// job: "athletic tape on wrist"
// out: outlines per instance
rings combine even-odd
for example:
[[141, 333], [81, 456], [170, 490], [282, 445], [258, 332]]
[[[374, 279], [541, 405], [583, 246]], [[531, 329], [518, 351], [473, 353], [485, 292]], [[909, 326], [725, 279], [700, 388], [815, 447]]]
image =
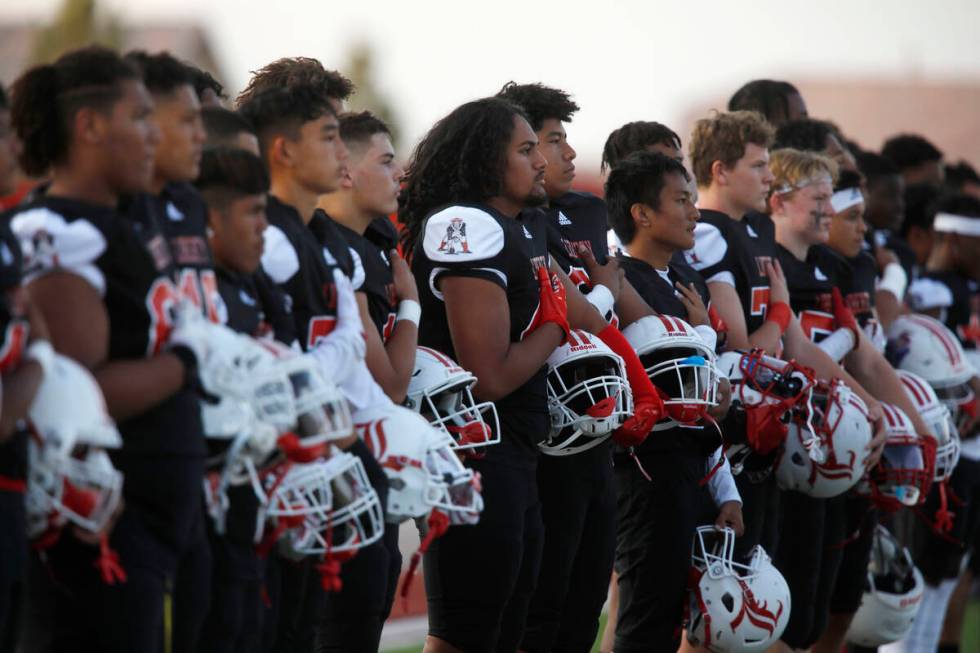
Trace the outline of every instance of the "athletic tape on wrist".
[[421, 316], [421, 307], [419, 303], [413, 300], [402, 300], [399, 304], [396, 316], [396, 321], [406, 320], [410, 321], [417, 326], [419, 325]]

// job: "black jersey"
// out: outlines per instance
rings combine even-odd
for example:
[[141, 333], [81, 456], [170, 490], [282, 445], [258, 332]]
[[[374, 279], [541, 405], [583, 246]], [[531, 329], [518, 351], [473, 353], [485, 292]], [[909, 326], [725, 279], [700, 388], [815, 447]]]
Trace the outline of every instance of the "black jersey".
[[[483, 279], [498, 285], [506, 292], [510, 316], [509, 341], [519, 342], [530, 327], [538, 307], [539, 289], [535, 270], [550, 263], [547, 247], [547, 228], [540, 211], [525, 211], [514, 220], [485, 205], [470, 204], [450, 206], [436, 211], [426, 218], [412, 258], [412, 268], [418, 285], [422, 314], [419, 330], [419, 344], [433, 348], [457, 359], [439, 289], [441, 279], [448, 276], [459, 276]], [[511, 439], [524, 453], [537, 455], [535, 444], [547, 435], [549, 427], [546, 386], [546, 367], [542, 366], [523, 386], [495, 402], [505, 437]]]
[[808, 258], [828, 276], [840, 290], [844, 300], [862, 327], [875, 318], [874, 313], [877, 267], [876, 263], [870, 252], [862, 251], [856, 257], [846, 258], [826, 245], [819, 245], [811, 248]]
[[[128, 219], [114, 209], [63, 198], [43, 196], [31, 203], [17, 208], [11, 215], [11, 225], [25, 253], [25, 272], [28, 280], [49, 270], [65, 269], [86, 279], [103, 297], [109, 320], [109, 361], [151, 357], [163, 348], [173, 326], [173, 308], [188, 299], [216, 318], [217, 280], [210, 266], [210, 256], [201, 221], [182, 213], [166, 199], [143, 196], [131, 203]], [[197, 398], [191, 390], [185, 388], [141, 414], [117, 423], [123, 437], [123, 453], [186, 455], [202, 457], [206, 454]], [[157, 209], [175, 209], [160, 219]]]
[[819, 342], [836, 330], [837, 326], [833, 312], [832, 290], [838, 284], [832, 276], [836, 270], [830, 268], [826, 269], [817, 263], [813, 254], [814, 248], [811, 248], [806, 260], [801, 261], [781, 245], [777, 245], [777, 256], [784, 273], [789, 291], [791, 307], [796, 314], [805, 335], [815, 342]]
[[218, 287], [222, 303], [219, 307], [219, 321], [236, 331], [258, 338], [272, 338], [290, 346], [296, 339], [295, 328], [289, 306], [289, 299], [271, 280], [261, 268], [251, 275], [244, 275], [222, 268], [217, 268]]
[[769, 280], [764, 270], [764, 264], [775, 257], [774, 225], [769, 217], [758, 213], [749, 213], [740, 220], [735, 220], [723, 213], [711, 210], [701, 210], [701, 215], [695, 233], [696, 240], [694, 248], [685, 253], [686, 260], [703, 278], [707, 283], [720, 282], [731, 285], [739, 296], [746, 322], [747, 332], [751, 334], [764, 324], [769, 299]]
[[956, 334], [965, 348], [972, 349], [980, 348], [980, 284], [953, 271], [926, 271], [909, 287], [908, 300], [912, 309], [918, 311], [940, 309], [939, 319], [952, 331]]
[[337, 298], [333, 271], [339, 269], [350, 278], [354, 274], [350, 253], [334, 222], [321, 211], [316, 211], [308, 226], [304, 223], [297, 210], [270, 195], [268, 199], [267, 214], [269, 225], [264, 233], [265, 249], [262, 258], [262, 266], [268, 277], [282, 289], [289, 299], [289, 306], [294, 318], [296, 334], [304, 350], [310, 348], [335, 328], [337, 313]]
[[[688, 314], [676, 291], [674, 284], [678, 282], [686, 284], [693, 282], [697, 291], [706, 305], [708, 304], [708, 290], [706, 284], [697, 272], [685, 264], [672, 261], [666, 270], [659, 271], [645, 261], [621, 254], [618, 259], [627, 279], [649, 306], [662, 315], [672, 316], [687, 320]], [[678, 427], [653, 433], [636, 449], [643, 454], [667, 450], [693, 450], [707, 455], [719, 445], [717, 430], [713, 427]]]
[[380, 248], [365, 236], [354, 231], [342, 224], [336, 223], [337, 228], [348, 244], [353, 262], [352, 284], [355, 291], [364, 293], [367, 298], [369, 316], [385, 342], [394, 328], [397, 308], [397, 302], [391, 265], [387, 251]]
[[549, 252], [559, 266], [579, 288], [583, 294], [588, 293], [592, 288], [586, 269], [578, 254], [578, 250], [583, 247], [590, 250], [598, 263], [605, 264], [607, 257], [607, 213], [604, 200], [588, 193], [570, 192], [551, 202], [550, 206], [544, 209], [549, 232]]
[[398, 229], [391, 219], [383, 215], [371, 222], [364, 233], [364, 237], [387, 254], [390, 250], [398, 247], [399, 243], [399, 234]]

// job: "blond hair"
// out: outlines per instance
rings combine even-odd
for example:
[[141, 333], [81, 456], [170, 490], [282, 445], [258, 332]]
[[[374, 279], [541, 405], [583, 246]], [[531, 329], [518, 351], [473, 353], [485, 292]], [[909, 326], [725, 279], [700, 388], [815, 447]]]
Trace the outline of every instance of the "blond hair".
[[817, 181], [823, 177], [829, 177], [832, 183], [836, 183], [838, 175], [838, 166], [836, 162], [821, 154], [810, 151], [803, 151], [791, 148], [785, 148], [772, 151], [769, 164], [770, 170], [774, 177], [772, 185], [772, 192], [782, 194], [790, 193]]
[[711, 169], [714, 161], [721, 161], [726, 167], [731, 168], [745, 155], [746, 145], [750, 143], [766, 148], [770, 147], [774, 139], [775, 130], [760, 113], [753, 111], [735, 111], [726, 113], [717, 113], [711, 117], [698, 120], [693, 128], [689, 146], [689, 153], [693, 172], [699, 186], [708, 187], [713, 179]]

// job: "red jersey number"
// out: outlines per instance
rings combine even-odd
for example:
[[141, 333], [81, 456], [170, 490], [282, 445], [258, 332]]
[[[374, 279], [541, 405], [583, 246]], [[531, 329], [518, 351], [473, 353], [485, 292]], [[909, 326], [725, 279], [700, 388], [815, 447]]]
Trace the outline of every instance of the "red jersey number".
[[218, 293], [215, 273], [211, 270], [182, 269], [176, 286], [169, 277], [161, 277], [155, 280], [148, 291], [146, 299], [146, 307], [150, 316], [150, 324], [147, 351], [150, 356], [159, 352], [168, 339], [174, 326], [175, 310], [182, 300], [188, 300], [195, 306], [202, 310], [210, 321], [218, 323], [217, 297]]
[[770, 288], [766, 286], [751, 288], [751, 301], [750, 314], [753, 316], [765, 316], [770, 297]]
[[833, 315], [818, 311], [805, 310], [800, 313], [799, 317], [800, 321], [800, 325], [805, 335], [813, 342], [819, 342], [835, 331], [835, 321]]

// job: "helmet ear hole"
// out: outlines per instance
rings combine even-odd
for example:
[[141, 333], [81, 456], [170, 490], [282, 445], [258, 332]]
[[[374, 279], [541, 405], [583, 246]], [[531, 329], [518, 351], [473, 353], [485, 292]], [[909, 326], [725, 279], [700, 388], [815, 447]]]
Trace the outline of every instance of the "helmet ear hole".
[[735, 603], [734, 598], [731, 594], [726, 592], [721, 598], [721, 602], [725, 607], [728, 612], [734, 612], [735, 607]]

